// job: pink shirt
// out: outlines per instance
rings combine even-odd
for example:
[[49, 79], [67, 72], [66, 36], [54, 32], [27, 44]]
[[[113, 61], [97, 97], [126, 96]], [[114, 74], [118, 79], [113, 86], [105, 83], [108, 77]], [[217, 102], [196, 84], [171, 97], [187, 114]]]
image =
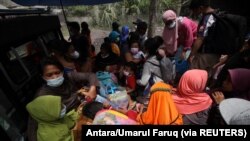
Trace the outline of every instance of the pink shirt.
[[178, 46], [180, 45], [184, 46], [184, 49], [191, 49], [191, 48], [193, 44], [193, 43], [197, 37], [197, 26], [198, 26], [196, 22], [191, 20], [192, 19], [189, 19], [185, 17], [183, 17], [181, 21], [180, 23], [179, 21], [178, 34]]

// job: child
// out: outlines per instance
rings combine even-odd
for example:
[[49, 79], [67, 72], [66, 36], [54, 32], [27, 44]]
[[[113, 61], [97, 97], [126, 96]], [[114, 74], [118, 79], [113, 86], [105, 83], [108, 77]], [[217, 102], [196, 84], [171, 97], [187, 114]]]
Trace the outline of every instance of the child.
[[74, 110], [67, 112], [67, 107], [63, 104], [60, 96], [57, 96], [47, 95], [45, 96], [40, 96], [35, 99], [26, 106], [27, 110], [33, 119], [34, 118], [38, 123], [37, 136], [37, 140], [40, 141], [46, 141], [50, 140], [57, 141], [69, 141], [73, 140], [73, 135], [71, 131], [73, 127], [74, 127], [77, 120], [78, 116], [77, 112]]
[[136, 105], [136, 102], [134, 101], [136, 98], [136, 91], [135, 93], [136, 87], [136, 79], [135, 74], [136, 70], [136, 66], [134, 62], [128, 62], [127, 64], [126, 62], [123, 73], [126, 78], [126, 89], [129, 96], [129, 103], [128, 110], [132, 110]]
[[131, 41], [129, 45], [130, 47], [130, 53], [132, 54], [133, 58], [133, 60], [132, 61], [137, 64], [141, 63], [144, 59], [145, 57], [144, 53], [141, 51], [140, 47], [140, 43], [137, 41]]
[[[130, 51], [131, 52], [127, 53], [126, 57], [126, 61], [128, 62], [131, 61], [135, 63], [137, 65], [136, 68], [138, 70], [135, 75], [137, 79], [140, 79], [142, 74], [143, 66], [145, 60], [145, 56], [143, 52], [142, 52], [140, 48], [140, 44], [139, 41], [133, 40], [132, 41], [131, 40], [129, 44], [130, 50]], [[132, 54], [131, 55], [131, 57], [127, 57], [130, 56], [127, 54]], [[130, 58], [129, 60], [127, 59]]]

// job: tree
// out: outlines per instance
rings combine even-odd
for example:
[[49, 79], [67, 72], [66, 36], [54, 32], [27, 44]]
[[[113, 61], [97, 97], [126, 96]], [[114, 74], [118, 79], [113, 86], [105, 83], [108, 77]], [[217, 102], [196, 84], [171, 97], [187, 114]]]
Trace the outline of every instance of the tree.
[[175, 0], [177, 1], [176, 4], [176, 15], [179, 16], [181, 11], [182, 3], [183, 0]]
[[155, 23], [156, 25], [155, 20], [156, 22], [157, 7], [159, 0], [152, 0], [150, 1], [149, 12], [149, 22], [148, 33], [148, 37], [153, 37], [155, 33]]

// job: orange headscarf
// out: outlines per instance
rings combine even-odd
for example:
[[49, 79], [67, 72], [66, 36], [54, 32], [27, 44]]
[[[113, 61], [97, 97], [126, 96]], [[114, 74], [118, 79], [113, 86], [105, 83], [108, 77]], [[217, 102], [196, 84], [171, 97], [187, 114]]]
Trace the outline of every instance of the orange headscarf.
[[208, 94], [204, 92], [205, 87], [207, 82], [208, 76], [207, 72], [204, 70], [189, 70], [184, 74], [180, 80], [178, 87], [178, 91], [177, 94], [174, 94], [173, 97], [175, 103], [179, 112], [182, 114], [191, 114], [202, 111], [207, 109], [211, 106], [212, 102], [212, 100]]
[[182, 115], [179, 114], [173, 101], [171, 94], [170, 95], [171, 90], [171, 86], [162, 82], [159, 82], [152, 86], [150, 91], [151, 95], [147, 111], [143, 113], [138, 115], [137, 120], [139, 123], [140, 124], [144, 124], [163, 125], [182, 125], [183, 123], [182, 119]]

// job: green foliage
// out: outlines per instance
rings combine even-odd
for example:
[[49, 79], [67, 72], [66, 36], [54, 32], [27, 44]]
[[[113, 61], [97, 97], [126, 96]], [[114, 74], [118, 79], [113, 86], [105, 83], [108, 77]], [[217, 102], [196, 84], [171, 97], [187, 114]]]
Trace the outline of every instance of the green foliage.
[[114, 6], [110, 4], [106, 6], [102, 6], [100, 9], [101, 13], [100, 11], [100, 20], [101, 26], [106, 26], [110, 27], [112, 23], [112, 22], [117, 20], [117, 13], [115, 7], [116, 6]]
[[[124, 19], [124, 23], [128, 24], [130, 22], [128, 16], [139, 17], [147, 17], [149, 13], [149, 10], [150, 0], [124, 0], [121, 2], [110, 4], [94, 6], [82, 6], [66, 7], [67, 12], [68, 16], [80, 16], [82, 17], [87, 16], [92, 18], [93, 25], [95, 25], [103, 27], [108, 27], [110, 28], [112, 22], [114, 21], [118, 21], [122, 24]], [[157, 11], [157, 15], [160, 17], [165, 10], [168, 9], [176, 9], [176, 5], [179, 0], [159, 0], [159, 3]], [[160, 22], [159, 18], [158, 18], [157, 22]]]
[[85, 16], [83, 15], [87, 16], [85, 15], [90, 15], [90, 7], [86, 6], [72, 6], [64, 8], [66, 9], [68, 15], [71, 16]]
[[159, 5], [161, 11], [164, 11], [168, 9], [176, 9], [178, 2], [178, 0], [161, 0], [160, 5], [159, 3], [160, 7]]

